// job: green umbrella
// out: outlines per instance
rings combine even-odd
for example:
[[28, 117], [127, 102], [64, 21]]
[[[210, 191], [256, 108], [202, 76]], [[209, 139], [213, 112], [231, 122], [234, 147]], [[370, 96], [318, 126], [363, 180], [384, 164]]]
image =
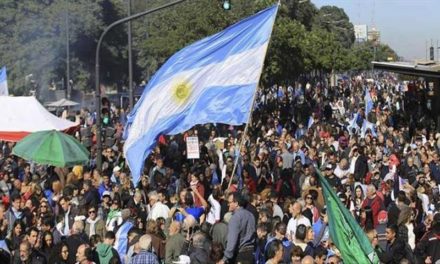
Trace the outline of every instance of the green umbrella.
[[31, 160], [37, 163], [42, 164], [51, 165], [59, 167], [71, 167], [75, 165], [82, 165], [88, 162], [90, 153], [81, 143], [71, 136], [55, 130], [51, 130], [49, 131], [41, 131], [30, 134], [17, 143], [12, 152], [13, 154], [18, 156], [27, 160]]

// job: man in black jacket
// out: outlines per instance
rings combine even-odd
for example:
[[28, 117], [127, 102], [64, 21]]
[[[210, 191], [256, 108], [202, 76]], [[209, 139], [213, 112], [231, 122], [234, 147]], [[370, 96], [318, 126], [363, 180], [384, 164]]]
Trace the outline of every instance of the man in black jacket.
[[437, 263], [438, 260], [440, 260], [440, 213], [437, 213], [433, 219], [432, 225], [432, 229], [425, 234], [417, 245], [416, 244], [415, 253], [416, 257], [418, 258], [420, 263], [424, 263], [424, 261], [429, 257], [432, 263]]
[[386, 228], [386, 235], [387, 243], [386, 250], [381, 252], [378, 252], [378, 254], [380, 261], [386, 264], [398, 264], [405, 256], [405, 244], [402, 240], [397, 237], [398, 228], [397, 225], [391, 225]]
[[354, 158], [356, 158], [354, 170], [354, 177], [356, 181], [361, 182], [365, 178], [366, 174], [368, 171], [368, 161], [365, 155], [364, 154], [364, 148], [362, 147], [356, 147], [358, 148], [353, 148], [353, 154]]

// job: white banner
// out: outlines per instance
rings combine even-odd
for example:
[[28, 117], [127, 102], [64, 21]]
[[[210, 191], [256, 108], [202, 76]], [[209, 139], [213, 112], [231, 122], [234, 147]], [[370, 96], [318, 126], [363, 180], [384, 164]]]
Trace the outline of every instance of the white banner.
[[199, 159], [200, 157], [199, 142], [198, 137], [188, 137], [186, 138], [187, 152], [187, 159]]

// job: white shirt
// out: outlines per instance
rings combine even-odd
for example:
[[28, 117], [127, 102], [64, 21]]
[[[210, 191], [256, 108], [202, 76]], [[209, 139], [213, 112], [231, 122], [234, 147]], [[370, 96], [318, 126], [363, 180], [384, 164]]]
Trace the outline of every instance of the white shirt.
[[209, 223], [213, 225], [218, 221], [220, 221], [221, 207], [220, 203], [216, 200], [213, 198], [212, 194], [211, 194], [208, 199], [208, 203], [209, 202], [211, 206], [210, 210], [207, 215], [206, 220]]
[[348, 169], [344, 170], [340, 168], [339, 163], [334, 171], [334, 173], [338, 178], [342, 179], [341, 178], [348, 176], [349, 172], [349, 170]]
[[357, 156], [353, 156], [351, 162], [350, 161], [349, 173], [354, 174], [355, 170], [355, 164], [357, 160], [358, 157]]
[[283, 212], [281, 208], [278, 204], [274, 203], [273, 206], [273, 217], [278, 216], [282, 219], [283, 219]]
[[295, 233], [297, 228], [300, 224], [304, 224], [307, 228], [307, 226], [311, 226], [310, 220], [304, 216], [302, 214], [300, 217], [296, 219], [292, 217], [289, 221], [287, 227], [287, 237], [290, 237], [290, 241], [294, 241], [295, 237]]
[[166, 220], [169, 216], [169, 211], [170, 211], [169, 207], [163, 204], [159, 201], [157, 201], [152, 207], [149, 213], [148, 218], [149, 219], [155, 220], [160, 217], [162, 217]]

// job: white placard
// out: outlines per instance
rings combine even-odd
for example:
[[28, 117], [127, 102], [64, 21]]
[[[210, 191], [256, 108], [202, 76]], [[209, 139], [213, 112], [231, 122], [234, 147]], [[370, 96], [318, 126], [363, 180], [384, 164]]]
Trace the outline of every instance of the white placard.
[[188, 137], [186, 138], [187, 152], [187, 159], [199, 159], [200, 157], [199, 142], [198, 137]]

